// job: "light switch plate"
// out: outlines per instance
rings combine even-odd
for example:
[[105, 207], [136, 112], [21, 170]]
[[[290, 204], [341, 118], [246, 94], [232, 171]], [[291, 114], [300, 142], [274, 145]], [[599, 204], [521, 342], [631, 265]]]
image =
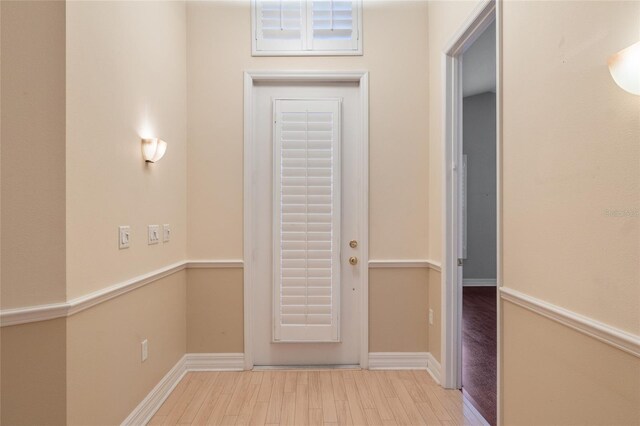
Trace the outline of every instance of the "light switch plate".
[[130, 247], [130, 241], [131, 237], [130, 226], [119, 226], [119, 234], [118, 238], [119, 244], [119, 249], [125, 249]]
[[163, 242], [169, 242], [171, 237], [171, 232], [170, 225], [168, 224], [164, 224], [163, 227]]
[[148, 225], [148, 245], [158, 244], [160, 240], [159, 227], [159, 225]]
[[141, 356], [142, 362], [146, 361], [148, 357], [148, 341], [149, 340], [145, 339], [141, 342]]

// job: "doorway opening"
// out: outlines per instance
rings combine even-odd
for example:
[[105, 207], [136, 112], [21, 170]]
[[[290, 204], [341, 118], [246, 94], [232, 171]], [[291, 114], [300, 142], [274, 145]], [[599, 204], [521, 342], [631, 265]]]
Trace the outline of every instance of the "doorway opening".
[[500, 55], [500, 22], [495, 0], [488, 0], [479, 5], [455, 36], [445, 52], [445, 125], [444, 162], [445, 226], [443, 280], [443, 383], [444, 387], [461, 389], [465, 397], [483, 416], [490, 424], [499, 424], [500, 403], [499, 392], [499, 331], [500, 239]]
[[497, 221], [496, 208], [496, 37], [495, 20], [462, 55], [462, 175], [462, 267], [462, 391], [489, 423], [496, 424], [496, 386], [497, 312], [496, 227]]

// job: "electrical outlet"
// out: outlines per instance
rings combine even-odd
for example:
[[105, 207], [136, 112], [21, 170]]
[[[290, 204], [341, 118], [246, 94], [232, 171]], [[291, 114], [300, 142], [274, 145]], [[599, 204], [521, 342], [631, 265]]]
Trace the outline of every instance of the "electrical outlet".
[[158, 244], [159, 240], [160, 240], [159, 229], [159, 225], [148, 225], [148, 245], [157, 244]]
[[148, 340], [146, 339], [141, 342], [141, 352], [142, 362], [146, 361], [148, 357]]
[[428, 320], [430, 325], [433, 325], [434, 321], [434, 316], [433, 309], [429, 309], [429, 313]]
[[163, 227], [163, 242], [168, 242], [170, 241], [171, 233], [170, 225], [168, 224], [164, 224]]
[[130, 226], [120, 226], [119, 229], [119, 249], [125, 249], [130, 247], [130, 241], [131, 235], [130, 230]]

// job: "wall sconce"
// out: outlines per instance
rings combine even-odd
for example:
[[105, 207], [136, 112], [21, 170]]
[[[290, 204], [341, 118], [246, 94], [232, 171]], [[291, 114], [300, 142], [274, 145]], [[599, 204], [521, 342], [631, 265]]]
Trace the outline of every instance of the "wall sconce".
[[142, 138], [142, 152], [144, 160], [148, 163], [154, 163], [161, 159], [164, 155], [166, 151], [167, 147], [167, 143], [159, 138]]
[[640, 95], [640, 41], [615, 54], [609, 59], [608, 64], [611, 75], [618, 86], [628, 92], [636, 95]]

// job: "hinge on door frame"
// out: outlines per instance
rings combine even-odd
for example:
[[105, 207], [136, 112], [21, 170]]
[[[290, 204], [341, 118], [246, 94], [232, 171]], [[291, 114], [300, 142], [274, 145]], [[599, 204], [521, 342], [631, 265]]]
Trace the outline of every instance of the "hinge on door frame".
[[458, 266], [463, 266], [463, 263], [464, 259], [460, 258], [458, 258], [457, 263]]

